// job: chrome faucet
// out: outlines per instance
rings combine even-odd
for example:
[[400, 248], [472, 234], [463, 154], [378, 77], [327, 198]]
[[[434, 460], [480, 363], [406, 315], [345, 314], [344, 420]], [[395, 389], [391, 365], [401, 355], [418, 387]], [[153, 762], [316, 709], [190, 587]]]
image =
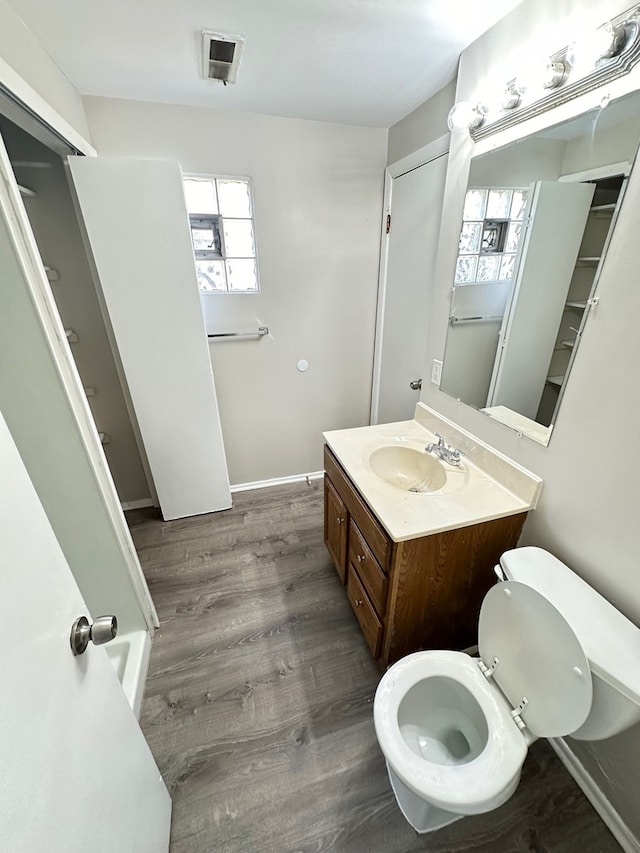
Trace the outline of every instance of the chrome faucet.
[[434, 433], [438, 440], [438, 444], [430, 443], [425, 448], [426, 453], [432, 453], [443, 461], [455, 466], [461, 465], [461, 457], [465, 455], [464, 452], [447, 444], [442, 436], [438, 433]]

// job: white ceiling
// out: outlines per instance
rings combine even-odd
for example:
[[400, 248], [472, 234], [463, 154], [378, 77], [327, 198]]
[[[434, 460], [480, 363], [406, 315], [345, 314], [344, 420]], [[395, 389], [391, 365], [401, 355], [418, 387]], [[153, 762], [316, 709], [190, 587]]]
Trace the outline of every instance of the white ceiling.
[[[13, 7], [65, 74], [82, 94], [221, 108], [267, 114], [384, 127], [389, 127], [453, 79], [460, 52], [522, 0], [214, 0], [9, 0]], [[200, 29], [246, 36], [247, 41], [236, 85], [227, 85], [200, 78]]]

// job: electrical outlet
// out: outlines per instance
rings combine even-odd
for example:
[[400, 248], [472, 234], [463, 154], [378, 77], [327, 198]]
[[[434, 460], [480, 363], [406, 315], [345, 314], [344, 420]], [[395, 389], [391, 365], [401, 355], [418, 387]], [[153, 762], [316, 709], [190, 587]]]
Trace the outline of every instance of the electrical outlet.
[[440, 386], [442, 367], [442, 360], [433, 359], [432, 366], [431, 378], [431, 382], [439, 387]]

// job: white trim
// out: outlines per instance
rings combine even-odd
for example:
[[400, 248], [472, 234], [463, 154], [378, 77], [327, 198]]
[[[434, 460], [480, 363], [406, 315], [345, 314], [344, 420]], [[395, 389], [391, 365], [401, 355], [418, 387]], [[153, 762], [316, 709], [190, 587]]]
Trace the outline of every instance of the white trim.
[[140, 719], [141, 708], [144, 695], [150, 662], [152, 642], [152, 638], [147, 631], [143, 639], [143, 646], [139, 661], [139, 666], [136, 675], [135, 689], [131, 704], [132, 709], [137, 719]]
[[310, 483], [313, 480], [321, 479], [324, 475], [324, 471], [318, 471], [305, 474], [301, 474], [265, 480], [243, 483], [230, 486], [231, 494], [251, 490], [302, 482]]
[[74, 129], [63, 117], [46, 102], [42, 96], [19, 75], [6, 61], [0, 58], [0, 83], [33, 112], [65, 139], [78, 151], [88, 156], [96, 156], [98, 151]]
[[582, 182], [601, 179], [622, 175], [628, 177], [631, 171], [632, 165], [627, 160], [615, 163], [592, 168], [581, 172], [564, 174], [558, 177], [558, 182]]
[[84, 390], [78, 374], [35, 240], [25, 210], [5, 147], [0, 140], [0, 203], [5, 210], [6, 226], [29, 291], [35, 316], [41, 327], [50, 353], [52, 365], [57, 372], [68, 399], [89, 466], [124, 562], [127, 566], [134, 593], [149, 632], [159, 625], [157, 613], [149, 592], [135, 548], [121, 508], [120, 503]]
[[382, 349], [383, 342], [389, 248], [389, 235], [386, 231], [387, 217], [391, 215], [393, 187], [393, 180], [442, 156], [448, 154], [450, 145], [450, 135], [446, 134], [414, 152], [387, 166], [385, 170], [384, 183], [383, 212], [380, 235], [380, 253], [373, 367], [370, 413], [370, 425], [378, 422], [380, 390]]
[[446, 134], [393, 163], [388, 165], [386, 170], [392, 178], [396, 178], [448, 153], [450, 148], [450, 134]]
[[640, 853], [640, 842], [634, 835], [580, 761], [562, 738], [550, 738], [549, 742], [556, 753], [603, 821], [626, 853]]
[[155, 506], [154, 501], [150, 498], [139, 499], [131, 501], [122, 501], [121, 506], [123, 511], [128, 511], [138, 509], [147, 508]]

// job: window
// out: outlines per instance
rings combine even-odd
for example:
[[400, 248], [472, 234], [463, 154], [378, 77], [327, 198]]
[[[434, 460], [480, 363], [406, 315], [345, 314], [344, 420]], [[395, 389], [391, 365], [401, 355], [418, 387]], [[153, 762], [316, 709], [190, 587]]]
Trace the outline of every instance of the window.
[[250, 293], [259, 292], [250, 180], [243, 178], [235, 178], [200, 176], [184, 176], [184, 189], [191, 230], [199, 290], [204, 293]]
[[466, 195], [455, 276], [455, 285], [490, 282], [509, 281], [513, 276], [527, 200], [527, 189], [474, 188], [469, 190]]

